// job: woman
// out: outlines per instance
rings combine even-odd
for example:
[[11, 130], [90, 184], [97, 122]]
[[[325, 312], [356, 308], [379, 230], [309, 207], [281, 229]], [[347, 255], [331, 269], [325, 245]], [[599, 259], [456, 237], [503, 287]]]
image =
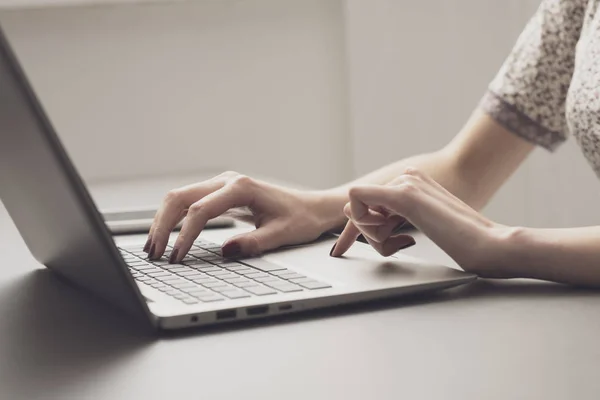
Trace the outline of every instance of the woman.
[[223, 255], [230, 257], [256, 254], [282, 246], [315, 240], [324, 232], [346, 226], [330, 253], [334, 258], [343, 255], [361, 234], [384, 257], [416, 243], [411, 236], [396, 233], [396, 228], [407, 221], [423, 232], [454, 259], [464, 269], [483, 277], [502, 278], [524, 277], [600, 288], [600, 226], [565, 229], [534, 229], [504, 226], [489, 220], [478, 212], [525, 159], [537, 144], [552, 151], [572, 133], [592, 167], [600, 178], [600, 23], [599, 0], [545, 0], [529, 23], [467, 124], [449, 144], [440, 150], [396, 162], [344, 186], [324, 191], [298, 191], [272, 185], [229, 171], [208, 181], [170, 191], [157, 214], [145, 248], [150, 257], [161, 257], [173, 227], [188, 213], [171, 255], [172, 262], [180, 262], [208, 220], [234, 208], [247, 206], [254, 215], [257, 230], [229, 239], [223, 246]]

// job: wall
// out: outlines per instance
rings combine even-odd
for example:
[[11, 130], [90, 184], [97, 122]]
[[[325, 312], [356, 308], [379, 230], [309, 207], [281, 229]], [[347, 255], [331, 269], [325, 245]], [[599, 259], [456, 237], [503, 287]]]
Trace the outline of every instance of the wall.
[[[354, 140], [355, 173], [361, 174], [403, 157], [440, 148], [458, 132], [474, 108], [529, 18], [539, 4], [539, 0], [432, 0], [425, 2], [402, 2], [391, 0], [348, 0], [345, 4], [346, 28], [351, 88], [350, 114]], [[486, 214], [503, 223], [533, 226], [567, 226], [600, 223], [600, 213], [593, 213], [600, 198], [600, 184], [573, 141], [569, 142], [553, 155], [538, 149], [485, 210]]]
[[[460, 129], [535, 8], [539, 0], [431, 0], [426, 2], [381, 0], [200, 0], [165, 4], [105, 6], [3, 12], [1, 19], [65, 144], [88, 181], [192, 171], [236, 169], [319, 187], [332, 186], [398, 158], [441, 147]], [[597, 207], [600, 190], [597, 180], [572, 141], [552, 155], [538, 149], [484, 212], [503, 223], [537, 226], [567, 226], [600, 223], [600, 214], [589, 213]]]
[[347, 118], [345, 103], [346, 85], [341, 4], [332, 0], [281, 1], [277, 0], [220, 0], [132, 5], [80, 7], [3, 12], [1, 20], [50, 116], [81, 172], [88, 181], [120, 177], [174, 173], [183, 171], [232, 169], [264, 174], [323, 187], [350, 177], [344, 149]]

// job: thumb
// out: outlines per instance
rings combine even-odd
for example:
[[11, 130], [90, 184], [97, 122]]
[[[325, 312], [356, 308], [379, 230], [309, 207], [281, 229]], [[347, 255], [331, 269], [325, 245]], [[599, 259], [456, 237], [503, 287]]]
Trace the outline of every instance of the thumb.
[[288, 244], [282, 227], [275, 223], [273, 224], [268, 224], [250, 232], [237, 235], [229, 239], [223, 244], [222, 251], [223, 257], [228, 258], [257, 256], [265, 251], [277, 248], [283, 245]]

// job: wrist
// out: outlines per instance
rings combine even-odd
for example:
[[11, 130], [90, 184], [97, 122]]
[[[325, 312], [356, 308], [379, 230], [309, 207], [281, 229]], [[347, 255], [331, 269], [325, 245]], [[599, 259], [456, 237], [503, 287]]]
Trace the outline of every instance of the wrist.
[[321, 225], [321, 232], [328, 232], [340, 230], [344, 227], [347, 219], [343, 212], [343, 208], [348, 201], [348, 197], [347, 190], [337, 189], [325, 190], [313, 191], [309, 193], [310, 197], [311, 208], [313, 209]]
[[530, 230], [523, 227], [503, 227], [499, 229], [499, 233], [496, 238], [497, 243], [500, 250], [499, 257], [501, 264], [501, 268], [506, 275], [515, 278], [536, 278], [538, 275], [534, 269], [534, 264], [531, 263], [532, 241]]

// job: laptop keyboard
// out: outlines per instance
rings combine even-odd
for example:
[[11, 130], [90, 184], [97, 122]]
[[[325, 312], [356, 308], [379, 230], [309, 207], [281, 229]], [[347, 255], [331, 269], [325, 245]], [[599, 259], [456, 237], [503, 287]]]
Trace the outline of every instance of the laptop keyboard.
[[257, 296], [266, 296], [331, 288], [329, 284], [313, 279], [262, 259], [253, 260], [251, 264], [242, 261], [223, 258], [221, 254], [221, 246], [204, 240], [198, 240], [180, 264], [170, 264], [168, 260], [173, 247], [168, 246], [164, 256], [157, 260], [148, 260], [147, 255], [138, 247], [119, 247], [121, 254], [135, 280], [150, 286], [186, 304], [210, 303], [230, 299], [239, 299]]

